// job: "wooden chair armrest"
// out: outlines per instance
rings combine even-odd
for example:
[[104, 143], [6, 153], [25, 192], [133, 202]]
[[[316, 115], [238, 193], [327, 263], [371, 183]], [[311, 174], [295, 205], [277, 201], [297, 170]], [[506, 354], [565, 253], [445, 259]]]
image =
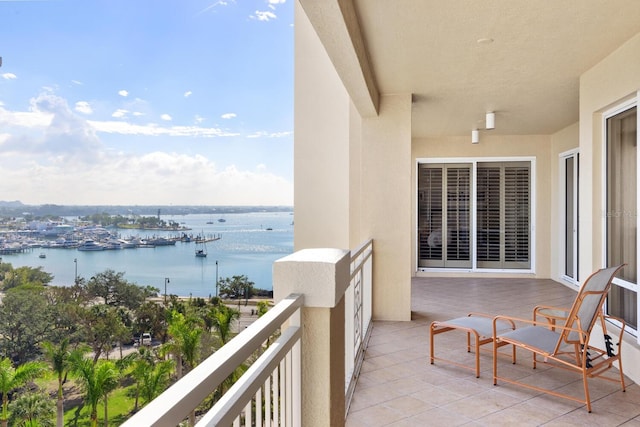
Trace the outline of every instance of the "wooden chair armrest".
[[558, 320], [566, 320], [569, 313], [570, 309], [565, 307], [557, 307], [553, 306], [539, 305], [534, 308], [533, 315], [533, 319], [536, 320], [538, 315], [544, 317], [547, 321], [551, 321], [554, 323]]

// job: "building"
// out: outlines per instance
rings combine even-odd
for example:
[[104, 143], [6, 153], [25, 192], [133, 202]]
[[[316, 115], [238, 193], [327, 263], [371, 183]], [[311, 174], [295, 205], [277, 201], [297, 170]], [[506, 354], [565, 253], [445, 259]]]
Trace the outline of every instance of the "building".
[[595, 269], [622, 261], [628, 264], [611, 293], [606, 310], [626, 320], [630, 343], [625, 347], [626, 373], [635, 381], [640, 382], [640, 354], [637, 295], [638, 103], [640, 84], [640, 3], [636, 1], [454, 1], [411, 0], [398, 2], [299, 0], [296, 4], [295, 39], [295, 250], [317, 247], [353, 248], [370, 237], [374, 240], [373, 318], [381, 320], [411, 320], [411, 276], [512, 277], [551, 278], [574, 288]]
[[[295, 214], [294, 245], [297, 252], [274, 265], [274, 294], [286, 313], [304, 307], [282, 335], [289, 337], [285, 345], [301, 341], [303, 351], [292, 357], [291, 384], [278, 390], [294, 390], [287, 411], [295, 425], [343, 425], [349, 397], [353, 353], [349, 341], [353, 290], [354, 257], [371, 249], [348, 252], [354, 248], [373, 248], [366, 277], [371, 287], [371, 315], [374, 321], [411, 322], [412, 282], [420, 278], [516, 278], [526, 286], [540, 279], [552, 279], [572, 290], [598, 268], [625, 262], [627, 266], [616, 280], [605, 309], [626, 321], [625, 374], [640, 384], [640, 341], [637, 304], [638, 104], [640, 85], [640, 3], [636, 0], [529, 1], [525, 0], [449, 1], [295, 0], [295, 139], [294, 154]], [[219, 351], [139, 413], [130, 425], [160, 412], [179, 412], [170, 421], [182, 419], [211, 389], [203, 386], [225, 362]], [[250, 388], [258, 390], [254, 401], [264, 402], [269, 388], [249, 379], [225, 403], [234, 410], [213, 409], [206, 420], [233, 420], [245, 406], [251, 413]], [[606, 418], [573, 418], [578, 423], [598, 423]], [[637, 402], [631, 402], [630, 418], [638, 419]], [[250, 330], [258, 344], [268, 336]], [[233, 345], [244, 350], [250, 338]], [[426, 325], [420, 339], [427, 340]]]

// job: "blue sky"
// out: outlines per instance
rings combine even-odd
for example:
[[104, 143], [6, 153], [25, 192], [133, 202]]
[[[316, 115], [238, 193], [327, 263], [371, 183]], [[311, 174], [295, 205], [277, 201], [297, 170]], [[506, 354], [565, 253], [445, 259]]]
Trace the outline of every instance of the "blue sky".
[[0, 200], [19, 200], [27, 204], [56, 204], [293, 205], [293, 6], [291, 0], [40, 0], [0, 0], [0, 128]]

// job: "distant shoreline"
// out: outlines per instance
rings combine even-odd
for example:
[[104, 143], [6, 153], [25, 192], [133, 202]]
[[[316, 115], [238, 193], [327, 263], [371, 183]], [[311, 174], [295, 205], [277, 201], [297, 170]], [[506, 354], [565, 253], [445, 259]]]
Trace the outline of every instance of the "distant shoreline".
[[244, 205], [236, 206], [226, 205], [222, 206], [210, 205], [63, 205], [51, 204], [33, 205], [23, 204], [18, 201], [0, 201], [0, 216], [17, 216], [21, 217], [26, 215], [37, 216], [49, 215], [60, 216], [85, 216], [105, 212], [115, 215], [142, 215], [155, 216], [159, 214], [164, 216], [175, 215], [205, 214], [216, 216], [228, 214], [270, 212], [293, 212], [293, 206], [283, 205]]

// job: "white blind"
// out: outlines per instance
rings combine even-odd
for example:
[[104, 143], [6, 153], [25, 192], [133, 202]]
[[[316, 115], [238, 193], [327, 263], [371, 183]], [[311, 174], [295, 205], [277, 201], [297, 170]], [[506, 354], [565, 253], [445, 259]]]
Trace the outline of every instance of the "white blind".
[[530, 162], [504, 162], [502, 163], [479, 163], [477, 170], [477, 259], [479, 268], [521, 269], [530, 267], [530, 225], [531, 221], [530, 184]]
[[[423, 267], [472, 268], [472, 250], [470, 237], [475, 231], [476, 239], [476, 259], [478, 268], [530, 268], [531, 241], [530, 236], [531, 211], [530, 192], [530, 162], [508, 162], [496, 163], [480, 162], [477, 168], [475, 206], [472, 198], [472, 164], [423, 164], [418, 167], [418, 266]], [[476, 209], [476, 229], [472, 230], [471, 217], [472, 209]]]

